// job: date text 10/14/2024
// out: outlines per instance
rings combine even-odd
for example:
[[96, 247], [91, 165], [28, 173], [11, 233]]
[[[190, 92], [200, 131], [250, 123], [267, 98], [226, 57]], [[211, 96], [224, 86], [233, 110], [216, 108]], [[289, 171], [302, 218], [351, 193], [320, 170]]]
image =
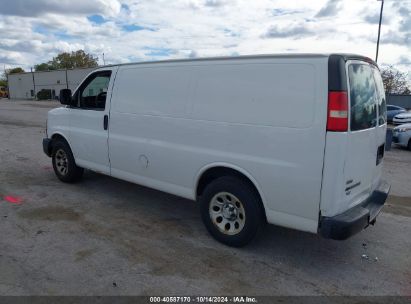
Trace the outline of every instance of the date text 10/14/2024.
[[259, 303], [255, 297], [237, 296], [228, 297], [224, 296], [193, 296], [195, 297], [189, 296], [166, 296], [162, 297], [161, 296], [157, 297], [150, 297], [149, 299], [150, 303]]

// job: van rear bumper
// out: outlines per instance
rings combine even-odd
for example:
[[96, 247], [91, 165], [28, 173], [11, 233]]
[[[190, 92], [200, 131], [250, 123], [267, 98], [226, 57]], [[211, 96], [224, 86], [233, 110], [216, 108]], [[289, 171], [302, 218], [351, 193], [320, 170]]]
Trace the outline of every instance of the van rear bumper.
[[391, 187], [386, 181], [381, 181], [379, 185], [367, 199], [362, 203], [352, 208], [341, 214], [331, 217], [321, 217], [320, 222], [319, 231], [322, 236], [326, 238], [330, 238], [336, 240], [344, 240], [364, 229], [370, 224], [374, 224], [378, 215], [383, 207]]

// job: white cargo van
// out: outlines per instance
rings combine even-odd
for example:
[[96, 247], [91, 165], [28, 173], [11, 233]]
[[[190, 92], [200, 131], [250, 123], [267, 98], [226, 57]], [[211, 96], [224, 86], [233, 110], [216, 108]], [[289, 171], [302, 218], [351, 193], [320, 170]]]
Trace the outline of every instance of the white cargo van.
[[374, 223], [388, 195], [389, 185], [381, 180], [382, 165], [386, 133], [386, 107], [384, 90], [378, 66], [371, 59], [357, 55], [337, 54], [296, 54], [292, 55], [269, 55], [152, 62], [107, 66], [99, 68], [88, 75], [72, 95], [69, 90], [61, 90], [60, 100], [64, 107], [51, 110], [48, 114], [47, 138], [43, 140], [43, 151], [51, 157], [56, 176], [64, 182], [75, 182], [81, 177], [84, 168], [200, 202], [204, 225], [216, 239], [231, 246], [245, 245], [268, 223], [319, 234], [327, 238], [344, 239]]

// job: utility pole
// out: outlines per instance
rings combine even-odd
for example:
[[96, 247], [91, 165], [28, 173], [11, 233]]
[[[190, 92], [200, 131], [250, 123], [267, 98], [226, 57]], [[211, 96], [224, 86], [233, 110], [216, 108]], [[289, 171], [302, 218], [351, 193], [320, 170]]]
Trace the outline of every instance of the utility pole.
[[9, 100], [10, 98], [10, 91], [9, 87], [10, 88], [8, 80], [8, 74], [6, 68], [6, 64], [4, 64], [4, 73], [6, 78], [7, 88], [7, 95]]
[[383, 12], [384, 0], [379, 0], [377, 1], [381, 1], [381, 5], [380, 14], [379, 22], [378, 37], [377, 42], [376, 55], [375, 62], [377, 62], [378, 58], [379, 48], [380, 36], [381, 28], [382, 18]]
[[103, 65], [105, 66], [106, 65], [105, 62], [105, 54], [104, 53], [102, 54], [103, 58]]
[[32, 75], [33, 85], [33, 89], [34, 94], [33, 96], [35, 100], [36, 98], [36, 91], [35, 80], [34, 73], [32, 68], [30, 68]]

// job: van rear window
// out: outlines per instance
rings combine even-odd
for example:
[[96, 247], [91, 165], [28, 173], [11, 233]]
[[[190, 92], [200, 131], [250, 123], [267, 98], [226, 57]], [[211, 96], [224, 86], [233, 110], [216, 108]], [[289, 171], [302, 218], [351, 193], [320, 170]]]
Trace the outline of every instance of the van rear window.
[[350, 88], [351, 116], [351, 130], [353, 131], [371, 128], [376, 126], [377, 121], [376, 117], [377, 109], [376, 110], [377, 93], [372, 71], [368, 65], [362, 64], [351, 64], [348, 69]]
[[384, 87], [381, 75], [377, 68], [373, 68], [374, 77], [378, 94], [378, 109], [379, 117], [378, 122], [379, 120], [379, 125], [382, 125], [387, 122], [387, 115], [386, 110], [387, 112], [386, 100]]

